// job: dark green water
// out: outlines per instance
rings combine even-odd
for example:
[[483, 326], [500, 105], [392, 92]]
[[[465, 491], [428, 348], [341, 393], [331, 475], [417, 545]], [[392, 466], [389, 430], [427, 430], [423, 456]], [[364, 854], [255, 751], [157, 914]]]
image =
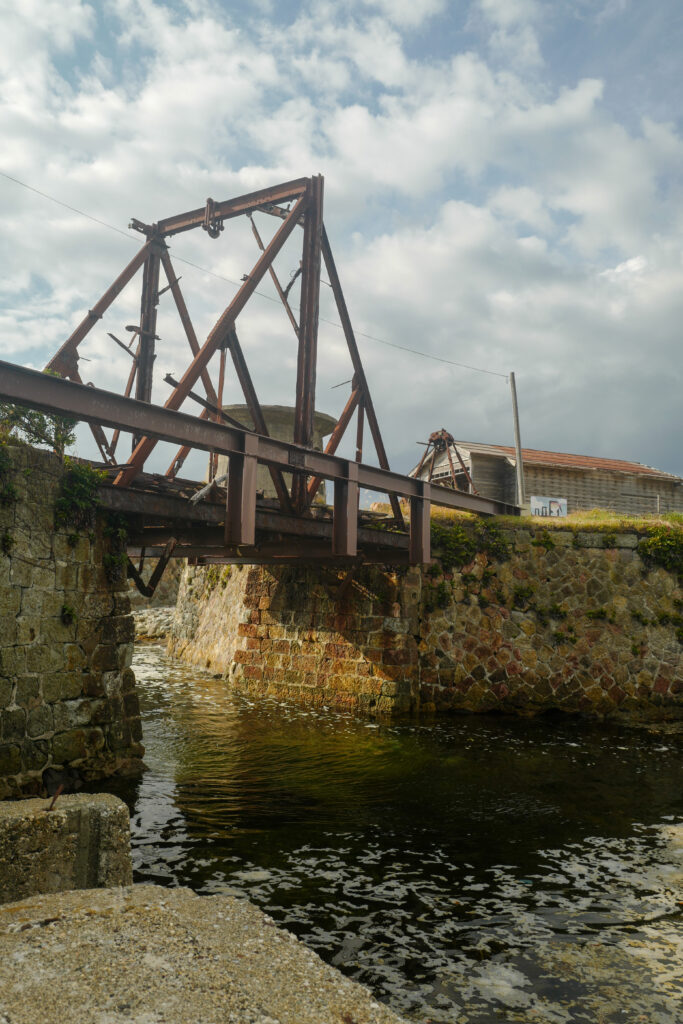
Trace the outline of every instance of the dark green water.
[[504, 1020], [555, 1024], [636, 1021], [679, 1024], [683, 1019], [681, 899], [683, 796], [680, 736], [561, 720], [463, 717], [418, 724], [378, 725], [329, 711], [310, 712], [274, 701], [258, 703], [230, 693], [223, 682], [169, 660], [156, 645], [138, 648], [135, 667], [143, 709], [147, 771], [140, 782], [119, 790], [131, 803], [136, 880], [188, 886], [202, 893], [233, 892], [250, 898], [340, 969], [363, 983], [410, 1021], [483, 1023]]

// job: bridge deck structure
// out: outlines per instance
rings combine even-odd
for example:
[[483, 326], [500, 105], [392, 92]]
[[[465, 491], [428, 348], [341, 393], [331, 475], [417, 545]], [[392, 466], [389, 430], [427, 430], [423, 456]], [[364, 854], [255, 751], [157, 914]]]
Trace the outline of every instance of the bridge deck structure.
[[[479, 514], [517, 513], [519, 509], [475, 494], [436, 485], [392, 472], [323, 221], [323, 178], [314, 175], [222, 202], [207, 200], [205, 207], [148, 225], [134, 219], [130, 225], [146, 237], [143, 246], [47, 364], [46, 374], [0, 361], [0, 400], [89, 423], [108, 478], [101, 488], [101, 504], [129, 517], [129, 555], [182, 556], [201, 561], [295, 564], [330, 562], [424, 563], [430, 560], [430, 507], [432, 503]], [[220, 238], [226, 219], [247, 216], [260, 256], [200, 346], [170, 256], [167, 238], [200, 226], [213, 239]], [[271, 438], [236, 330], [236, 320], [266, 273], [271, 279], [298, 341], [293, 443]], [[323, 452], [313, 450], [320, 274], [324, 262], [352, 364], [351, 392]], [[140, 269], [142, 280], [139, 324], [127, 327], [132, 336], [127, 345], [111, 332], [109, 338], [128, 353], [132, 365], [122, 395], [82, 382], [78, 347]], [[164, 293], [170, 293], [190, 348], [190, 361], [179, 381], [167, 374], [165, 381], [173, 388], [163, 407], [152, 402], [153, 367], [157, 352], [157, 308]], [[229, 354], [255, 429], [248, 429], [222, 409]], [[301, 260], [292, 280], [283, 289], [274, 260], [296, 228], [302, 229]], [[210, 488], [178, 476], [192, 449], [208, 452]], [[179, 445], [166, 474], [149, 474], [145, 464], [159, 440]], [[388, 495], [391, 512], [383, 517], [359, 510], [360, 488]], [[341, 458], [335, 452], [354, 417], [356, 424], [355, 459]], [[266, 499], [257, 489], [257, 464], [267, 466], [277, 499]], [[272, 238], [265, 244], [255, 220], [256, 213], [281, 221]], [[314, 500], [322, 479], [333, 482], [334, 498], [330, 506], [319, 506]], [[123, 463], [116, 453], [122, 432], [132, 434], [132, 453]], [[370, 465], [364, 460], [364, 429], [367, 422], [378, 464]], [[228, 456], [228, 473], [224, 488], [215, 478], [218, 455]], [[291, 306], [290, 292], [296, 279], [301, 278], [298, 319]], [[201, 408], [197, 415], [180, 410], [188, 400]], [[141, 587], [138, 571], [131, 561], [128, 569]], [[159, 288], [162, 269], [168, 284]], [[200, 382], [204, 396], [193, 389]]]

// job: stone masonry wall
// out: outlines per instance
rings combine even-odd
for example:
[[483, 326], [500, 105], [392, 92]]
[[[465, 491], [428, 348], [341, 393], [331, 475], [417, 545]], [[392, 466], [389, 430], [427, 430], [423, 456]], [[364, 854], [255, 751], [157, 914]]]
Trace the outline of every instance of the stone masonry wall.
[[459, 710], [531, 713], [555, 709], [598, 715], [625, 715], [635, 718], [671, 718], [683, 715], [683, 591], [675, 573], [647, 565], [639, 552], [643, 538], [635, 533], [551, 531], [526, 525], [502, 530], [493, 550], [485, 544], [462, 565], [445, 570], [446, 557], [423, 570], [414, 569], [395, 575], [365, 569], [345, 591], [331, 573], [254, 567], [188, 567], [182, 580], [169, 650], [187, 661], [223, 672], [235, 687], [315, 704], [342, 706], [370, 713]]
[[169, 641], [169, 650], [186, 661], [225, 673], [234, 686], [285, 697], [307, 703], [353, 708], [369, 712], [408, 711], [413, 704], [417, 684], [418, 652], [413, 630], [417, 628], [418, 572], [409, 574], [415, 585], [412, 598], [403, 580], [404, 606], [398, 605], [399, 586], [381, 573], [363, 573], [344, 598], [338, 594], [339, 581], [331, 574], [315, 570], [268, 569], [252, 566], [218, 567], [188, 567], [181, 582], [173, 629]]
[[22, 446], [2, 448], [10, 458], [0, 480], [0, 798], [41, 793], [43, 770], [72, 766], [87, 778], [139, 770], [143, 750], [134, 675], [130, 667], [133, 648], [133, 622], [125, 582], [112, 584], [103, 566], [109, 543], [100, 522], [88, 535], [55, 529], [55, 506], [65, 469], [54, 455]]

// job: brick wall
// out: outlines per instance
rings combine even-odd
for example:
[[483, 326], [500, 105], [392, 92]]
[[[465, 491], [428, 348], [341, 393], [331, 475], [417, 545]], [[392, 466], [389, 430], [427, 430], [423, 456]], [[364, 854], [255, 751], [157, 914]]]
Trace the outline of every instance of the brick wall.
[[674, 573], [646, 567], [637, 550], [641, 538], [635, 533], [608, 534], [557, 530], [551, 535], [531, 524], [503, 531], [508, 553], [499, 560], [481, 550], [465, 565], [445, 571], [438, 559], [430, 569], [394, 574], [365, 569], [345, 592], [331, 572], [253, 567], [187, 568], [181, 584], [169, 650], [188, 661], [223, 673], [234, 687], [311, 704], [345, 707], [368, 713], [423, 711], [504, 711], [526, 713], [553, 710], [646, 718], [674, 718], [683, 714], [683, 646], [680, 639], [683, 592]]

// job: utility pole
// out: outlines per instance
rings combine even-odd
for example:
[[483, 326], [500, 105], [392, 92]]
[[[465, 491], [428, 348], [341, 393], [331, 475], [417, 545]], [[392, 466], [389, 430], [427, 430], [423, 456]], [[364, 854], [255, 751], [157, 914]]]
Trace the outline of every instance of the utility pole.
[[516, 477], [517, 503], [521, 508], [525, 503], [525, 490], [521, 443], [516, 389], [514, 372], [510, 372], [509, 377], [511, 391], [515, 439], [516, 461]]

